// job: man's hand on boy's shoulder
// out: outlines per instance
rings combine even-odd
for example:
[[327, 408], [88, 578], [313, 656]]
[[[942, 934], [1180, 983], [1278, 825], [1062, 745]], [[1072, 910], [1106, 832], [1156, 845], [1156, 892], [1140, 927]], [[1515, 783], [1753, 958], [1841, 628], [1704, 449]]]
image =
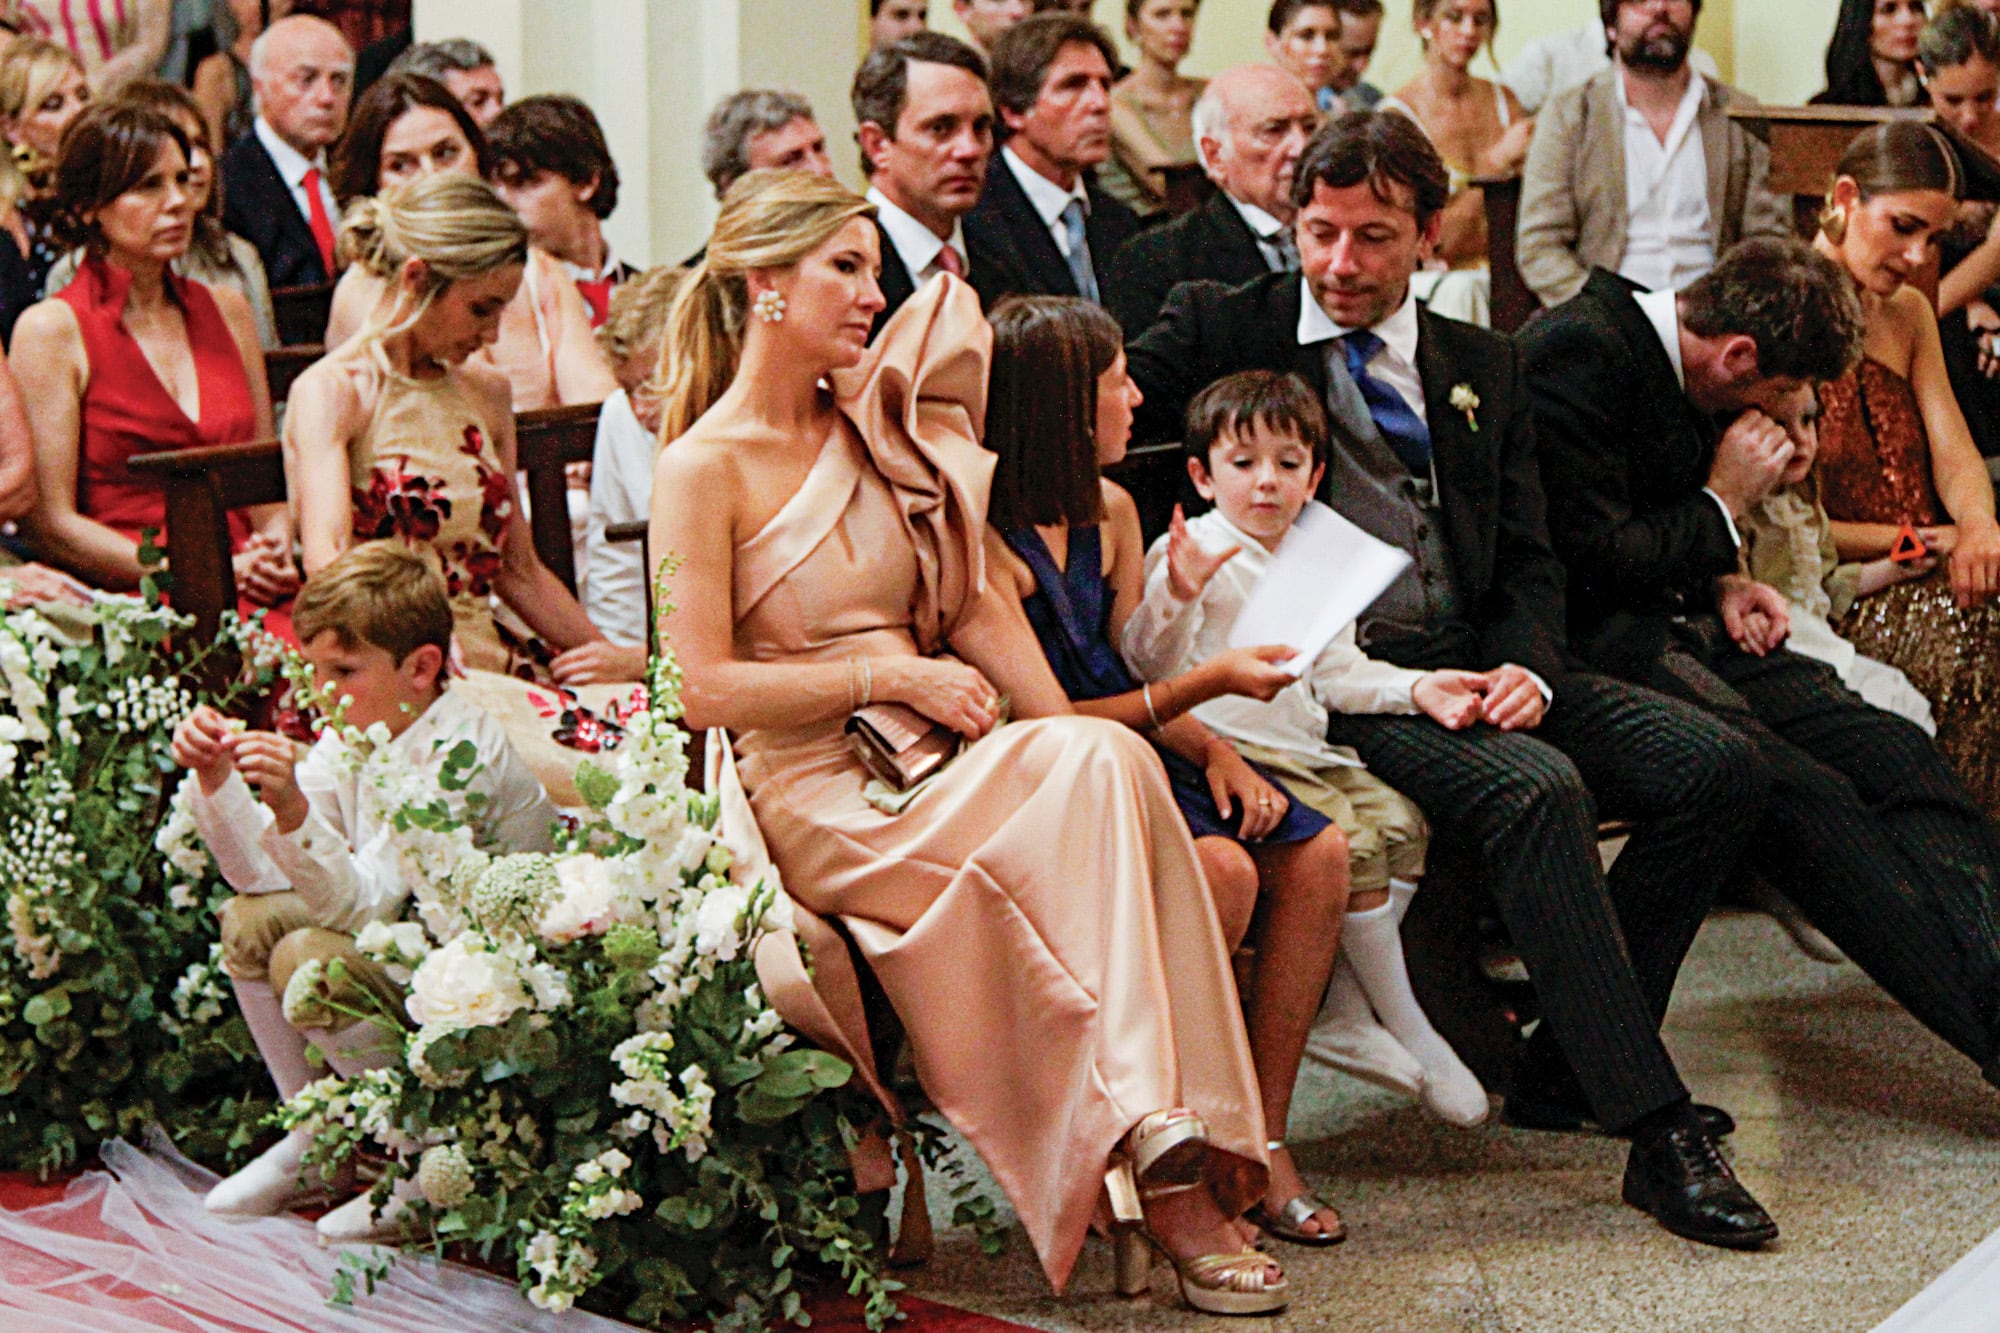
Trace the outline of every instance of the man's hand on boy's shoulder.
[[171, 753], [176, 763], [195, 773], [203, 795], [215, 795], [235, 769], [232, 746], [242, 724], [233, 722], [210, 705], [200, 705], [176, 728], [171, 744]]
[[296, 781], [297, 748], [293, 740], [273, 732], [251, 731], [236, 736], [233, 745], [236, 771], [258, 791], [260, 798], [275, 816], [277, 832], [288, 834], [295, 832], [306, 820], [311, 808]]

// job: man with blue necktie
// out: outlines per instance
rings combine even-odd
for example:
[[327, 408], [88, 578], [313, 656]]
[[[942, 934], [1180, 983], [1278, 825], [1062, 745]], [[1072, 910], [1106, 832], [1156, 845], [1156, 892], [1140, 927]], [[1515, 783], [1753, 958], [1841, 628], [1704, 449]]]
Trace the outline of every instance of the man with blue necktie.
[[[1421, 716], [1334, 715], [1327, 739], [1354, 748], [1372, 772], [1418, 803], [1438, 843], [1472, 853], [1536, 985], [1545, 1020], [1524, 1049], [1506, 1098], [1505, 1122], [1529, 1130], [1597, 1128], [1632, 1139], [1623, 1197], [1677, 1234], [1706, 1243], [1749, 1249], [1773, 1240], [1778, 1229], [1720, 1156], [1716, 1141], [1733, 1127], [1724, 1112], [1693, 1104], [1656, 1032], [1686, 948], [1762, 810], [1765, 776], [1753, 748], [1695, 707], [1583, 669], [1566, 647], [1563, 568], [1550, 549], [1529, 404], [1515, 350], [1504, 337], [1432, 314], [1410, 296], [1410, 277], [1436, 238], [1449, 176], [1421, 129], [1397, 114], [1354, 112], [1323, 128], [1305, 150], [1293, 186], [1300, 274], [1275, 273], [1236, 287], [1194, 282], [1176, 288], [1159, 320], [1127, 346], [1128, 368], [1145, 395], [1136, 432], [1143, 440], [1177, 438], [1185, 404], [1215, 378], [1254, 367], [1296, 373], [1327, 405], [1334, 444], [1321, 497], [1354, 523], [1410, 555], [1410, 567], [1359, 620], [1358, 641], [1369, 654], [1405, 667], [1473, 669], [1484, 677], [1482, 718], [1458, 731]], [[1631, 841], [1607, 875], [1594, 849], [1598, 817], [1635, 820]]]
[[980, 202], [962, 219], [971, 282], [988, 308], [1009, 294], [1063, 295], [1101, 301], [1100, 279], [1118, 248], [1138, 230], [1134, 213], [1095, 187], [1089, 170], [1108, 157], [1110, 149], [1110, 87], [1117, 50], [1099, 27], [1076, 15], [1052, 12], [1033, 16], [1007, 29], [995, 43], [990, 74], [992, 97], [1004, 129], [1005, 147], [993, 154]]

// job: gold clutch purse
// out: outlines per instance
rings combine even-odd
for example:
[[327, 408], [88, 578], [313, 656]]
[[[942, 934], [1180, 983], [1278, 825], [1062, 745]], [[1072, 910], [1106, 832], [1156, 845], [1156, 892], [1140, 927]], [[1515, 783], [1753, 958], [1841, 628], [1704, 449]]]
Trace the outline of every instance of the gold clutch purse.
[[872, 775], [897, 792], [905, 791], [939, 771], [958, 751], [960, 738], [954, 730], [903, 704], [889, 702], [866, 705], [851, 714], [844, 727], [856, 756]]

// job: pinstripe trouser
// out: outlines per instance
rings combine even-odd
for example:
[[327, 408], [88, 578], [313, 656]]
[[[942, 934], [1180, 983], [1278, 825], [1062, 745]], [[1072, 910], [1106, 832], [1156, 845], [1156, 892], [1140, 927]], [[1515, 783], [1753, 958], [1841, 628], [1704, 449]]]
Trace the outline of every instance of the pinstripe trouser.
[[1701, 705], [1756, 743], [1773, 786], [1765, 817], [1746, 862], [1774, 884], [1912, 1015], [1981, 1066], [1990, 1082], [2000, 1080], [2000, 928], [1994, 908], [2000, 892], [2000, 836], [1925, 734], [1910, 722], [1867, 704], [1822, 664], [1782, 650], [1760, 659], [1728, 646], [1702, 660], [1677, 644], [1658, 659], [1650, 684]]
[[[1503, 733], [1483, 724], [1454, 733], [1423, 717], [1337, 715], [1329, 725], [1329, 740], [1354, 747], [1374, 773], [1415, 801], [1431, 822], [1436, 840], [1473, 851], [1534, 982], [1546, 1022], [1602, 1125], [1619, 1128], [1688, 1095], [1657, 1033], [1677, 971], [1701, 921], [1759, 818], [1765, 789], [1755, 743], [1696, 708], [1608, 677], [1577, 672], [1562, 678], [1541, 725], [1532, 732]], [[1600, 869], [1594, 836], [1599, 816], [1640, 822], [1608, 877]]]

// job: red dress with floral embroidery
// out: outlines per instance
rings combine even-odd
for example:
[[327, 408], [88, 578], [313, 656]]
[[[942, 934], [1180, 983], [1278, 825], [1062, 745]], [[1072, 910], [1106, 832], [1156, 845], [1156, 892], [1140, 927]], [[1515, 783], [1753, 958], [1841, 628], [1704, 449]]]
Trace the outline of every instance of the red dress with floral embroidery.
[[354, 373], [378, 381], [363, 388], [376, 403], [368, 428], [349, 450], [353, 539], [357, 541], [396, 539], [435, 558], [451, 596], [457, 642], [466, 667], [546, 681], [553, 653], [493, 597], [493, 582], [500, 569], [503, 538], [517, 515], [513, 482], [502, 469], [492, 443], [492, 427], [467, 394], [456, 370], [433, 379], [415, 379], [388, 368], [379, 357]]

